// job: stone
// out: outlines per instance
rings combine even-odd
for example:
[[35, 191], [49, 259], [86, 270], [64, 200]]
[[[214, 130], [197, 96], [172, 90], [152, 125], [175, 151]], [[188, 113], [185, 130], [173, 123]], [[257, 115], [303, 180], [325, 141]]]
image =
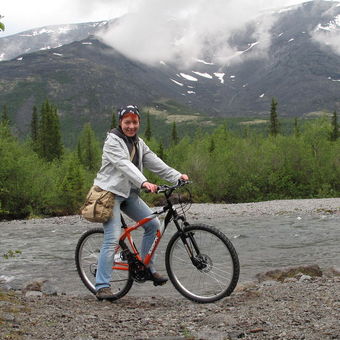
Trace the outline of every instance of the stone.
[[31, 290], [33, 291], [26, 291], [25, 293], [25, 297], [42, 297], [43, 295], [43, 293], [39, 291], [35, 291]]
[[304, 265], [306, 266], [289, 267], [273, 270], [266, 272], [257, 274], [256, 277], [258, 280], [260, 282], [272, 280], [283, 282], [286, 278], [290, 278], [294, 277], [299, 273], [313, 277], [320, 277], [322, 276], [322, 272], [319, 266], [317, 265]]
[[301, 275], [300, 279], [299, 277], [299, 282], [307, 282], [312, 280], [312, 277], [308, 275]]

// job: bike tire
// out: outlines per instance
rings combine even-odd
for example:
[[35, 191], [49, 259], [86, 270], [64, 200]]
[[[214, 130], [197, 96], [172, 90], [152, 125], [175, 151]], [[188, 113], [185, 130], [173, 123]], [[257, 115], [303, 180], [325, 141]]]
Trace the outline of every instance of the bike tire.
[[190, 249], [194, 250], [193, 244], [188, 235], [191, 233], [197, 244], [201, 253], [201, 257], [197, 256], [195, 251], [196, 257], [202, 265], [200, 269], [193, 264], [184, 245], [179, 231], [174, 234], [170, 240], [166, 249], [165, 262], [168, 275], [172, 283], [179, 293], [190, 300], [200, 303], [212, 303], [230, 295], [236, 287], [239, 277], [240, 267], [237, 253], [231, 241], [220, 231], [214, 227], [202, 224], [196, 224], [185, 227], [183, 231], [189, 244]]
[[[96, 293], [95, 284], [95, 278], [98, 259], [103, 240], [103, 236], [104, 232], [102, 228], [94, 228], [85, 232], [80, 238], [77, 244], [75, 252], [75, 259], [77, 271], [84, 285], [94, 294]], [[112, 270], [112, 277], [110, 281], [113, 297], [109, 300], [116, 300], [126, 295], [131, 288], [133, 283], [131, 276], [128, 270]]]

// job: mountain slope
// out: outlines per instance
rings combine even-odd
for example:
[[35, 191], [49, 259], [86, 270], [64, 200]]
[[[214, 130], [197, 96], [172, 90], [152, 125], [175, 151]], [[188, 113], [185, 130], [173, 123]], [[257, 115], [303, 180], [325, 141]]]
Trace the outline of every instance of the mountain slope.
[[[205, 113], [211, 116], [227, 117], [232, 116], [238, 117], [268, 115], [271, 100], [274, 96], [279, 102], [278, 110], [280, 116], [301, 116], [312, 111], [340, 109], [340, 57], [333, 40], [340, 37], [340, 3], [325, 1], [315, 1], [269, 14], [276, 20], [270, 31], [270, 45], [265, 57], [261, 45], [262, 41], [255, 41], [250, 34], [257, 22], [251, 23], [241, 31], [235, 32], [232, 42], [238, 51], [235, 55], [235, 63], [231, 57], [229, 63], [223, 66], [212, 63], [208, 57], [204, 60], [198, 60], [189, 69], [161, 62], [156, 68], [131, 60], [91, 35], [78, 42], [79, 37], [87, 36], [86, 25], [76, 34], [67, 36], [69, 43], [56, 48], [29, 53], [8, 61], [0, 61], [0, 105], [8, 104], [12, 120], [23, 134], [28, 131], [33, 105], [40, 105], [47, 97], [58, 106], [64, 128], [79, 130], [84, 122], [91, 121], [98, 131], [105, 131], [110, 120], [112, 110], [125, 103], [135, 103], [141, 106], [155, 106], [155, 103], [170, 100], [182, 106], [186, 113]], [[93, 24], [94, 34], [105, 24]], [[329, 40], [328, 45], [321, 41]], [[43, 44], [42, 39], [36, 47]]]
[[105, 21], [95, 22], [75, 24], [48, 26], [30, 30], [9, 36], [4, 37], [0, 39], [0, 61], [9, 60], [25, 54], [35, 52], [41, 50], [47, 50], [59, 47], [72, 42], [85, 39], [89, 36], [99, 32], [105, 28], [109, 22]]

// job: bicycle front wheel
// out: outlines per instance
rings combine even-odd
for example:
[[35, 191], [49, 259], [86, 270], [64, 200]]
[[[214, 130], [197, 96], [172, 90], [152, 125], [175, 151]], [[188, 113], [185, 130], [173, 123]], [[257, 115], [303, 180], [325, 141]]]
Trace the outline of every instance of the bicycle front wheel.
[[[170, 279], [174, 286], [182, 295], [191, 300], [200, 303], [211, 303], [231, 294], [236, 286], [239, 278], [239, 263], [238, 256], [235, 249], [229, 239], [221, 232], [215, 228], [210, 226], [198, 224], [185, 227], [183, 237], [185, 237], [188, 249], [184, 245], [180, 232], [175, 233], [169, 243], [166, 250], [166, 268]], [[194, 256], [189, 256], [190, 251]]]
[[[96, 293], [95, 282], [99, 255], [103, 240], [103, 229], [99, 228], [93, 228], [84, 233], [80, 238], [76, 247], [75, 256], [76, 265], [79, 276], [86, 287], [94, 294]], [[117, 267], [122, 269], [113, 269], [112, 276], [110, 281], [111, 287], [114, 297], [112, 300], [121, 298], [129, 291], [133, 283], [133, 281], [130, 275], [127, 265], [125, 263], [125, 271], [123, 265], [117, 265]]]

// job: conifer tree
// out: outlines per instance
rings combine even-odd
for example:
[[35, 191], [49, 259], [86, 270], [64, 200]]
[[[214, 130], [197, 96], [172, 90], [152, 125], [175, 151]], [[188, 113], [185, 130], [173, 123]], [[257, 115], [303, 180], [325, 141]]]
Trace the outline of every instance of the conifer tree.
[[176, 126], [176, 122], [173, 122], [172, 129], [171, 138], [171, 142], [174, 146], [175, 145], [178, 143], [178, 136]]
[[165, 156], [164, 149], [162, 141], [160, 141], [157, 153], [158, 157], [161, 158], [164, 162], [165, 160]]
[[[5, 26], [1, 21], [0, 23], [0, 31], [4, 31], [5, 30]], [[4, 16], [0, 15], [0, 19], [4, 18], [2, 17]]]
[[38, 147], [38, 123], [39, 125], [38, 116], [38, 111], [36, 106], [33, 106], [32, 118], [31, 123], [31, 137], [34, 151], [37, 151]]
[[301, 134], [300, 129], [298, 123], [298, 119], [299, 118], [295, 117], [294, 122], [294, 133], [295, 137], [299, 137]]
[[277, 104], [278, 104], [274, 97], [273, 99], [272, 97], [270, 116], [270, 129], [269, 131], [270, 135], [275, 137], [279, 132], [279, 124], [277, 110]]
[[65, 176], [61, 184], [61, 188], [63, 199], [61, 203], [63, 209], [64, 209], [63, 213], [72, 214], [77, 213], [77, 211], [81, 205], [83, 197], [83, 192], [84, 180], [81, 171], [79, 161], [73, 155], [68, 161], [67, 167], [66, 171]]
[[147, 121], [145, 133], [145, 137], [147, 141], [150, 141], [152, 136], [151, 127], [150, 119], [150, 115], [148, 111], [147, 116]]
[[10, 120], [9, 119], [7, 106], [6, 104], [4, 105], [3, 106], [1, 117], [1, 123], [4, 125], [9, 125]]
[[215, 142], [213, 137], [211, 137], [209, 146], [208, 150], [210, 154], [211, 153], [215, 150]]
[[83, 164], [85, 168], [91, 171], [98, 170], [100, 159], [100, 152], [99, 144], [96, 138], [93, 130], [90, 123], [85, 123], [79, 138], [78, 145], [78, 155], [79, 161]]
[[339, 125], [337, 119], [337, 112], [335, 111], [333, 112], [332, 121], [332, 125], [331, 138], [330, 136], [331, 141], [336, 141], [338, 139], [339, 135]]
[[113, 110], [112, 115], [111, 124], [110, 129], [111, 129], [115, 128], [117, 124], [116, 121], [116, 114], [115, 110]]
[[52, 161], [55, 159], [60, 159], [63, 153], [63, 148], [61, 140], [61, 135], [60, 130], [59, 119], [56, 106], [49, 103], [47, 99], [42, 105], [41, 110], [39, 123], [38, 136], [38, 143], [37, 151], [40, 156], [48, 161]]

